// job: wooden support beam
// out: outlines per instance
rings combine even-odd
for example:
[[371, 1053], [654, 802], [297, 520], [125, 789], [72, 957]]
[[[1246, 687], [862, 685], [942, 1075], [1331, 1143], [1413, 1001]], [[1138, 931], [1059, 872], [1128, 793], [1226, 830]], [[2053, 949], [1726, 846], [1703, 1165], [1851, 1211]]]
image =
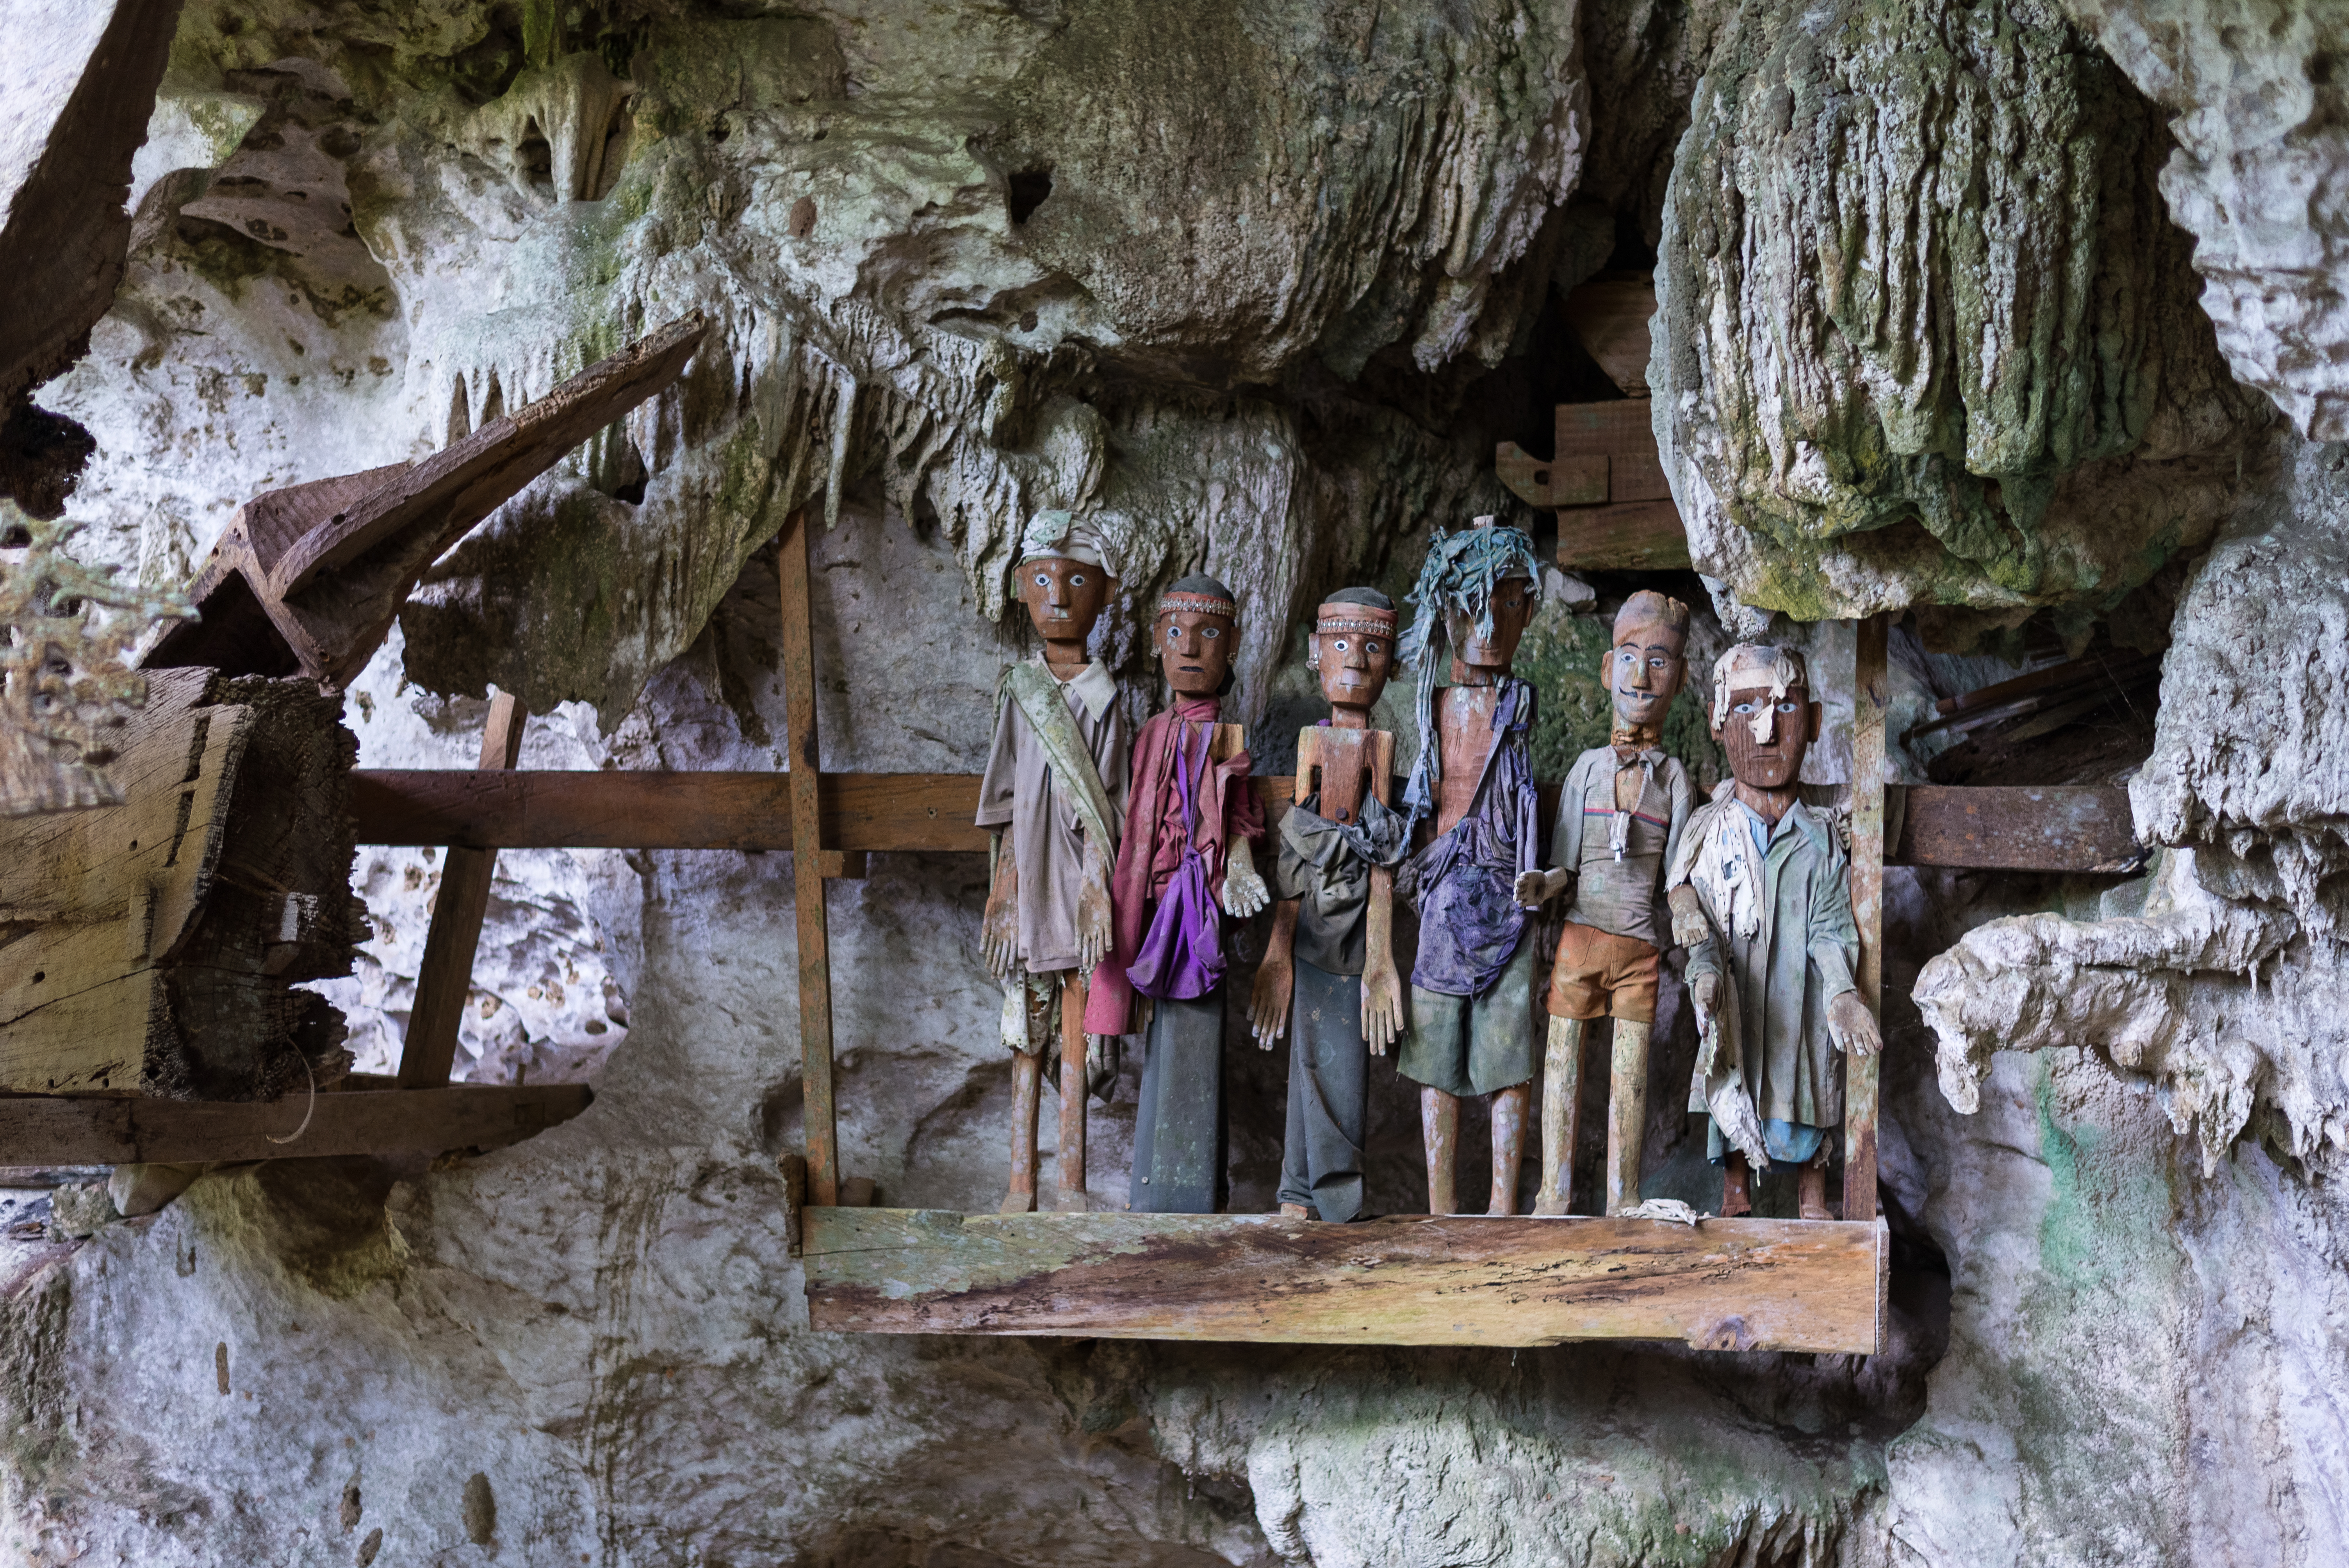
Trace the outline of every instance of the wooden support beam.
[[1700, 1348], [1873, 1354], [1879, 1346], [1889, 1243], [1880, 1223], [1710, 1219], [1696, 1226], [1621, 1218], [1392, 1217], [1344, 1226], [1258, 1215], [1064, 1214], [975, 1215], [916, 1210], [808, 1209], [802, 1216], [802, 1256], [813, 1328], [839, 1332], [1030, 1335], [1229, 1341], [1504, 1346], [1617, 1338], [1674, 1339]]
[[[1888, 665], [1889, 615], [1878, 614], [1861, 619], [1857, 627], [1852, 753], [1851, 903], [1859, 940], [1858, 967], [1855, 977], [1863, 1000], [1882, 1026], [1881, 995], [1886, 806], [1886, 710], [1889, 694]], [[1847, 1053], [1844, 1220], [1873, 1221], [1878, 1213], [1877, 1178], [1880, 1056]]]
[[2141, 863], [2147, 851], [2137, 841], [2128, 793], [2125, 788], [2084, 786], [2009, 787], [1908, 786], [1898, 833], [1888, 858], [1890, 863], [1918, 866], [2066, 872], [2125, 873]]
[[781, 665], [785, 688], [788, 770], [785, 776], [794, 850], [800, 1034], [802, 1060], [808, 1203], [812, 1207], [835, 1205], [840, 1200], [826, 901], [826, 879], [849, 870], [836, 850], [827, 856], [822, 821], [823, 786], [812, 643], [808, 528], [805, 508], [791, 513], [781, 537], [778, 562], [781, 594]]
[[[471, 977], [494, 875], [497, 849], [458, 846], [447, 850], [398, 1069], [398, 1083], [403, 1089], [432, 1088], [447, 1083], [452, 1068], [463, 1011], [471, 992]], [[481, 770], [511, 770], [517, 760], [527, 717], [512, 693], [498, 692], [492, 699], [480, 754]]]
[[[579, 1114], [594, 1098], [585, 1084], [537, 1086], [450, 1086], [433, 1089], [317, 1093], [313, 1105], [299, 1092], [271, 1102], [195, 1102], [144, 1098], [0, 1097], [0, 1165], [169, 1163], [254, 1161], [280, 1158], [440, 1152], [455, 1149], [489, 1149], [512, 1144]], [[306, 1113], [308, 1124], [291, 1142], [277, 1142], [302, 1126]]]
[[[360, 842], [523, 848], [789, 851], [792, 846], [789, 774], [770, 772], [531, 771], [496, 773], [438, 770], [357, 770], [351, 775], [351, 799]], [[2084, 872], [2114, 869], [2137, 853], [2126, 789], [2096, 787], [1986, 788], [1920, 786], [1906, 789], [1907, 811], [1888, 858], [1891, 864]], [[973, 826], [979, 780], [968, 774], [826, 774], [818, 810], [823, 842], [845, 852], [985, 852], [988, 834]], [[1250, 780], [1275, 822], [1294, 800], [1294, 779], [1267, 775]], [[1555, 782], [1543, 786], [1545, 812], [1555, 808]]]

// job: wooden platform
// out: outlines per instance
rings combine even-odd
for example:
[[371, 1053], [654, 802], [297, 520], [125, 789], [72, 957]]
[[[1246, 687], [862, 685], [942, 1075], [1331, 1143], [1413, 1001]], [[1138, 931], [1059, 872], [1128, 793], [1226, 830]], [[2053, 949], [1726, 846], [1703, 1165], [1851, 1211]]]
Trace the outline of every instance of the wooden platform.
[[585, 1084], [540, 1086], [460, 1085], [429, 1089], [337, 1091], [290, 1096], [274, 1102], [191, 1102], [135, 1097], [0, 1097], [0, 1164], [21, 1165], [227, 1161], [362, 1154], [429, 1153], [458, 1149], [492, 1149], [514, 1143], [581, 1113], [594, 1099]]
[[1028, 1335], [1220, 1341], [1523, 1346], [1595, 1339], [1674, 1339], [1699, 1348], [1872, 1354], [1881, 1343], [1889, 1243], [1882, 1223], [1710, 1219], [1696, 1226], [1642, 1220], [1403, 1216], [1344, 1226], [1263, 1215], [969, 1214], [939, 1211], [807, 1207], [802, 1219], [812, 1326], [834, 1332]]

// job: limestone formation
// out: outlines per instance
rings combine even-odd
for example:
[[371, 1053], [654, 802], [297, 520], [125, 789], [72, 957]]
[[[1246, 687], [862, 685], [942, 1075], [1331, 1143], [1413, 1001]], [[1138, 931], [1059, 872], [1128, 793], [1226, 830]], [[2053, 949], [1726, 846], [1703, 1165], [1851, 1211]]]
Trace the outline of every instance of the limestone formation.
[[2187, 237], [2168, 222], [2155, 179], [2168, 144], [2159, 114], [2044, 0], [1906, 0], [1891, 6], [1746, 5], [1714, 46], [1674, 168], [1660, 263], [1653, 365], [1657, 432], [1698, 566], [1751, 605], [1811, 620], [1911, 605], [1963, 607], [1928, 623], [1951, 643], [2052, 605], [2085, 626], [2172, 555], [2205, 542], [2237, 497], [2243, 445], [2263, 411], [2231, 381], [2195, 305]]
[[2199, 300], [2236, 378], [2268, 394], [2305, 436], [2327, 443], [2349, 438], [2349, 225], [2342, 215], [2349, 187], [2349, 123], [2337, 62], [2349, 48], [2349, 15], [2322, 0], [2065, 0], [2070, 10], [2142, 92], [2173, 114], [2168, 126], [2177, 143], [2161, 171], [2161, 189], [2175, 221], [2195, 237], [2193, 267], [2207, 281]]

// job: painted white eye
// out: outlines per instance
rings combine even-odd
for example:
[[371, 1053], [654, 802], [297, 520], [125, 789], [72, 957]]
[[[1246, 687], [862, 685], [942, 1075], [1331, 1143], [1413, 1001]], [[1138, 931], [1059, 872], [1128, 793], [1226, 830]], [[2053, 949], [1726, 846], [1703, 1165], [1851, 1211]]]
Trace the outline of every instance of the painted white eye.
[[1040, 587], [1046, 587], [1050, 585], [1049, 574], [1040, 572], [1036, 574], [1034, 579], [1035, 584]]
[[1201, 634], [1205, 640], [1215, 640], [1220, 636], [1220, 629], [1211, 625], [1201, 628]]
[[1085, 576], [1081, 573], [1071, 573], [1068, 579], [1068, 585], [1071, 587], [1083, 586], [1087, 580]]
[[1170, 625], [1167, 629], [1167, 640], [1171, 643], [1179, 642], [1181, 632], [1178, 626]]
[[1366, 641], [1363, 646], [1366, 655], [1375, 655], [1381, 652], [1381, 645], [1375, 640]]
[[1347, 640], [1343, 638], [1333, 639], [1332, 645], [1334, 650], [1342, 652], [1348, 649], [1349, 644]]
[[1734, 713], [1742, 715], [1752, 715], [1755, 710], [1755, 705], [1751, 701], [1737, 703], [1733, 709]]
[[1794, 714], [1799, 710], [1800, 705], [1792, 701], [1785, 701], [1777, 704], [1777, 711], [1783, 714]]

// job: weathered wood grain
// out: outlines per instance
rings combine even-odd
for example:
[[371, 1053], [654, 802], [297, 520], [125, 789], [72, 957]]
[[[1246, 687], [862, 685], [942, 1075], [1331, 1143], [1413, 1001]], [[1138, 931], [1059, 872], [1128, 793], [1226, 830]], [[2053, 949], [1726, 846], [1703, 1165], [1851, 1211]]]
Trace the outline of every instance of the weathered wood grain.
[[[827, 864], [822, 814], [823, 787], [810, 593], [810, 562], [806, 511], [802, 508], [787, 520], [778, 552], [782, 675], [785, 688], [788, 770], [784, 776], [795, 850], [794, 894], [808, 1198], [810, 1205], [833, 1205], [842, 1201], [833, 1073], [833, 1046], [826, 913], [826, 877], [847, 868], [836, 861]], [[960, 820], [968, 824], [977, 802], [974, 790], [972, 807]]]
[[1651, 322], [1657, 305], [1651, 275], [1610, 273], [1589, 279], [1574, 289], [1562, 305], [1566, 324], [1589, 356], [1630, 399], [1646, 398], [1650, 394], [1646, 373], [1651, 352]]
[[1893, 864], [2070, 872], [2122, 871], [2141, 859], [2127, 789], [2114, 786], [1973, 787], [1909, 786], [1898, 837], [1887, 860]]
[[[1856, 982], [1864, 1001], [1880, 1026], [1886, 811], [1887, 704], [1889, 697], [1889, 615], [1879, 614], [1861, 619], [1856, 629], [1851, 807], [1850, 895], [1859, 947]], [[1867, 1221], [1876, 1218], [1880, 1056], [1846, 1052], [1844, 1220]]]
[[810, 1209], [804, 1212], [802, 1251], [812, 1327], [839, 1332], [1031, 1335], [1202, 1340], [1529, 1346], [1584, 1339], [1640, 1338], [1682, 1341], [1697, 1347], [1869, 1354], [1877, 1349], [1888, 1244], [1880, 1223], [1711, 1219], [1695, 1227], [1643, 1220], [1395, 1217], [1344, 1226], [1263, 1215], [968, 1215], [937, 1211]]
[[1559, 511], [1557, 562], [1569, 569], [1634, 571], [1689, 570], [1691, 563], [1684, 526], [1673, 504], [1667, 500], [1635, 501]]
[[[459, 1085], [431, 1089], [318, 1093], [314, 1108], [303, 1092], [268, 1102], [194, 1102], [130, 1097], [0, 1097], [0, 1164], [108, 1164], [254, 1161], [274, 1158], [438, 1152], [457, 1149], [490, 1149], [514, 1143], [581, 1113], [594, 1099], [586, 1085], [511, 1086]], [[293, 1142], [276, 1143], [301, 1125], [306, 1111], [309, 1124]]]
[[[411, 1089], [433, 1088], [447, 1083], [452, 1068], [479, 942], [494, 877], [497, 851], [494, 848], [450, 847], [444, 859], [398, 1068], [399, 1087]], [[527, 717], [513, 694], [501, 691], [492, 698], [480, 753], [480, 771], [509, 771], [518, 758]]]

